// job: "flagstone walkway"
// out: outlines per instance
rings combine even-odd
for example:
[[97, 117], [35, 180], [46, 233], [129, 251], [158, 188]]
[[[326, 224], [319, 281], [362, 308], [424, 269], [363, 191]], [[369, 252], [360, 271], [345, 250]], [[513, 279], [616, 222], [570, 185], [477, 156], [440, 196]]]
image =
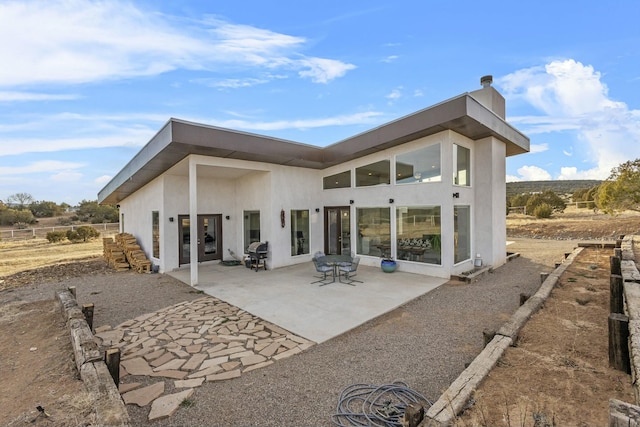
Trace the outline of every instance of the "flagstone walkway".
[[127, 321], [113, 328], [107, 326], [96, 328], [96, 339], [103, 349], [116, 347], [121, 349], [120, 380], [119, 389], [125, 403], [145, 407], [150, 405], [149, 421], [173, 415], [184, 400], [189, 398], [195, 389], [207, 381], [222, 381], [240, 377], [243, 373], [270, 365], [276, 361], [299, 353], [315, 344], [219, 299], [207, 296], [188, 302], [183, 302]]

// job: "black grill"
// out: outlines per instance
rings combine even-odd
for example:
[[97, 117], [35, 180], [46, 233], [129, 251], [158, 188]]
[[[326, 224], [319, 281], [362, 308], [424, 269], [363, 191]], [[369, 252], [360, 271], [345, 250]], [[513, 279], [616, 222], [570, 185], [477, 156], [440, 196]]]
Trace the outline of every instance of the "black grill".
[[254, 242], [249, 245], [247, 251], [249, 256], [250, 262], [250, 267], [251, 269], [255, 268], [257, 272], [261, 266], [266, 270], [266, 264], [265, 259], [267, 258], [268, 246], [268, 242]]

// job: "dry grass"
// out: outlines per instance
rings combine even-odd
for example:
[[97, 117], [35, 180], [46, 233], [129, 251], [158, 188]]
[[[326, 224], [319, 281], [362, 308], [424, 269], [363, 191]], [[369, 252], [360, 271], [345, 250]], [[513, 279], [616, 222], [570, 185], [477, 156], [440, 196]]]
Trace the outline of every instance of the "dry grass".
[[28, 241], [8, 242], [0, 242], [0, 251], [3, 255], [0, 259], [0, 277], [8, 276], [22, 271], [29, 270], [41, 267], [54, 265], [102, 255], [102, 239], [98, 239], [84, 243], [72, 243], [68, 242], [58, 243], [50, 243], [45, 239], [33, 239]]

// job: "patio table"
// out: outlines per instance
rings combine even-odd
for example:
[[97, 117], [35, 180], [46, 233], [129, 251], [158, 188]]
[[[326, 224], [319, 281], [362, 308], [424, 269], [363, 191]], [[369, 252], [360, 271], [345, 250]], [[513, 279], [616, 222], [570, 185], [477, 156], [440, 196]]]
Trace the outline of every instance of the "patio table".
[[339, 266], [349, 266], [352, 262], [352, 257], [349, 255], [340, 255], [334, 254], [332, 255], [326, 255], [318, 258], [319, 263], [328, 265], [333, 267], [333, 282], [335, 282], [337, 271]]

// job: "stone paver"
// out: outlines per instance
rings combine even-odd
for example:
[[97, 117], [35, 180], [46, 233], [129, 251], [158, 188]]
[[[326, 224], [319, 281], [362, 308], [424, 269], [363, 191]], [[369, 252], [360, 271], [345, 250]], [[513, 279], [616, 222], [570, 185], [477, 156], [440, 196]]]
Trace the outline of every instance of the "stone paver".
[[193, 394], [194, 389], [188, 389], [181, 392], [168, 395], [158, 398], [152, 403], [150, 412], [148, 418], [151, 421], [168, 417], [174, 414], [182, 402]]
[[[267, 366], [278, 360], [297, 354], [314, 345], [312, 341], [307, 340], [216, 298], [207, 296], [188, 302], [183, 302], [123, 323], [112, 329], [103, 326], [97, 329], [96, 341], [102, 344], [103, 348], [116, 347], [121, 349], [120, 389], [125, 403], [143, 406], [151, 405], [149, 421], [171, 416], [179, 407], [182, 401], [190, 397], [204, 382], [232, 380], [247, 372]], [[140, 388], [140, 376], [154, 377], [160, 380], [151, 386]], [[165, 395], [165, 390], [187, 389], [177, 393]], [[173, 381], [173, 387], [165, 387], [165, 381]]]
[[149, 386], [137, 389], [127, 392], [122, 395], [125, 404], [135, 404], [142, 407], [147, 405], [160, 396], [164, 393], [165, 386], [164, 382], [158, 382]]

